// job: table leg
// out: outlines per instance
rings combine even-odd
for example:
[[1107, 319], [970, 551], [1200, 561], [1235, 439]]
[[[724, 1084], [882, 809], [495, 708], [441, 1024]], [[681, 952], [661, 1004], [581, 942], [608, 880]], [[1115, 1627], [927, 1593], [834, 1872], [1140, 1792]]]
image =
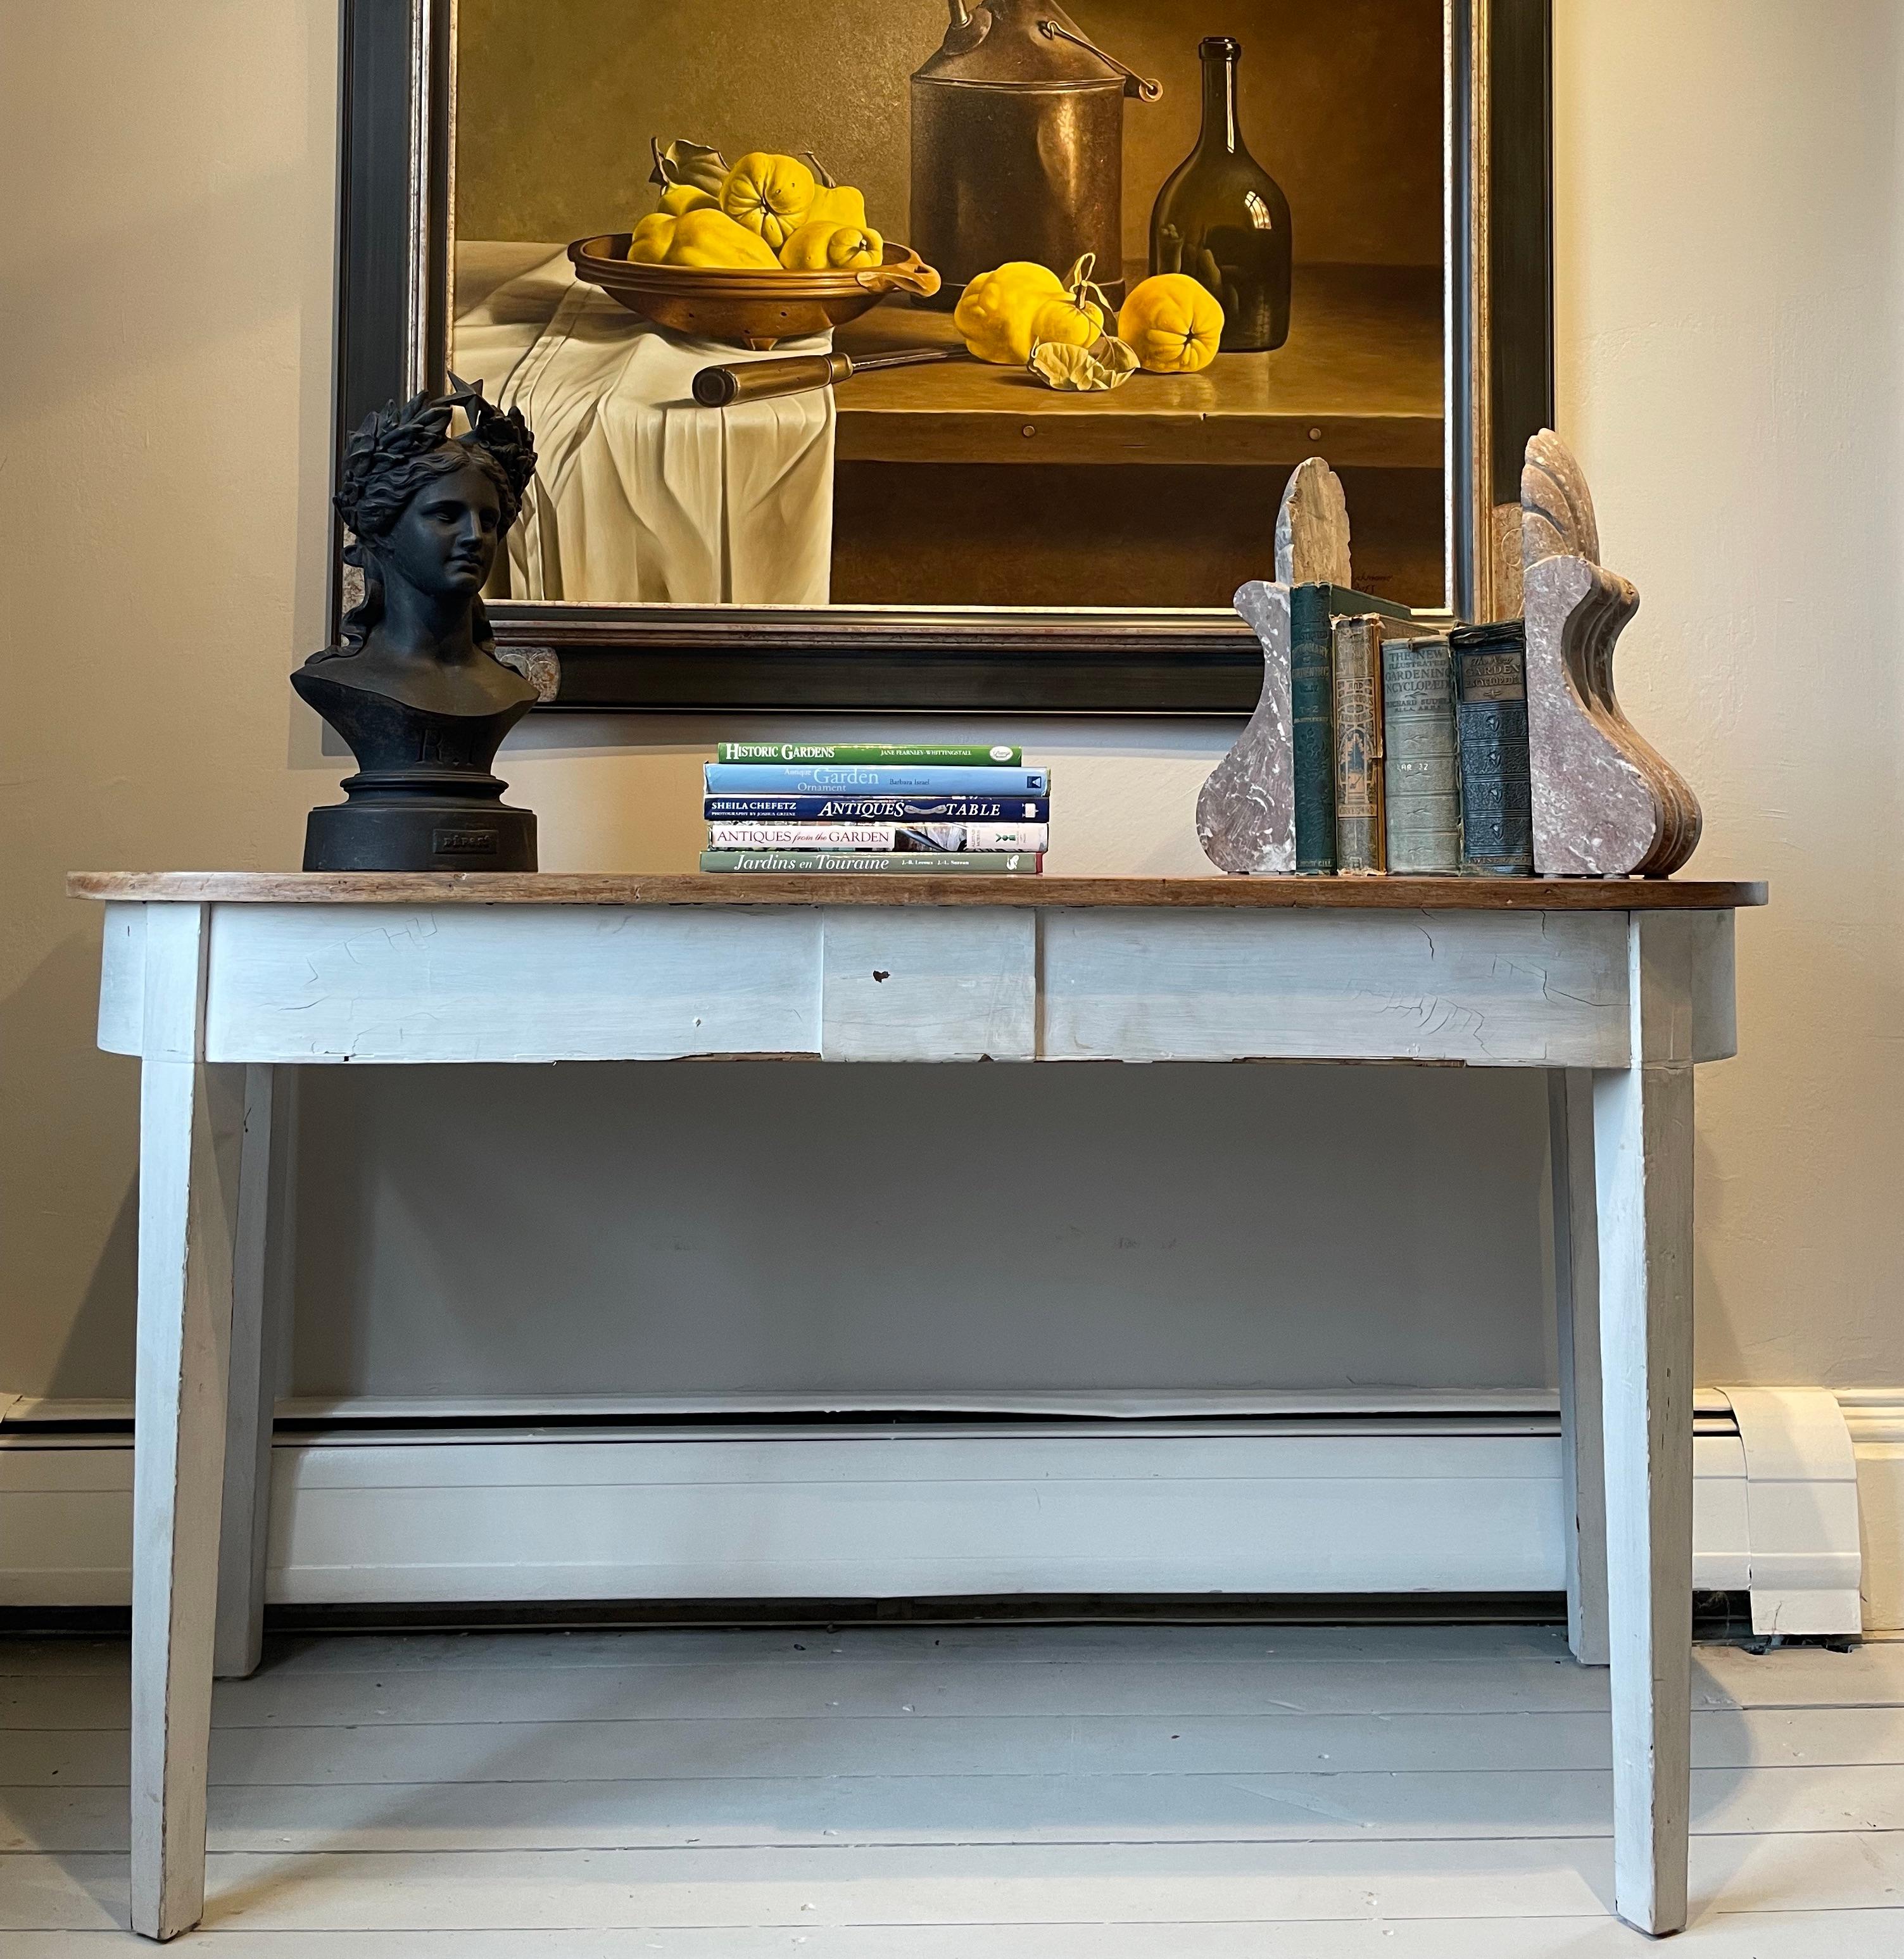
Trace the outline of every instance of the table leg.
[[271, 1447], [284, 1318], [288, 1303], [283, 1278], [286, 1205], [276, 1201], [287, 1183], [284, 1141], [294, 1072], [255, 1063], [246, 1068], [243, 1145], [239, 1176], [226, 1449], [214, 1644], [214, 1672], [218, 1678], [246, 1678], [259, 1663], [271, 1501]]
[[1593, 1100], [1599, 1262], [1614, 1805], [1616, 1910], [1630, 1924], [1656, 1936], [1682, 1929], [1687, 1918], [1690, 1774], [1692, 1511], [1693, 1087], [1690, 1035], [1691, 942], [1681, 917], [1632, 915], [1628, 928], [1633, 1065], [1595, 1074]]
[[1569, 1647], [1582, 1665], [1607, 1665], [1604, 1479], [1601, 1441], [1599, 1287], [1591, 1075], [1585, 1070], [1552, 1070], [1548, 1074], [1557, 1364], [1560, 1400], [1564, 1538]]
[[208, 907], [155, 904], [148, 910], [141, 1078], [133, 1572], [131, 1767], [131, 1915], [134, 1930], [163, 1940], [191, 1927], [201, 1916], [204, 1892], [205, 1795], [239, 1151], [243, 1130], [244, 1070], [204, 1062], [202, 1030]]

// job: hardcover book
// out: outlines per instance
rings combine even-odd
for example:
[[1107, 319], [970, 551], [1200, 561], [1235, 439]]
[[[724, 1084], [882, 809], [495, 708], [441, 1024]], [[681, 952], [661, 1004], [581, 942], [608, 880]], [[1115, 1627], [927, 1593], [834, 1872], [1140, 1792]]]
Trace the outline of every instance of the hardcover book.
[[955, 796], [865, 795], [708, 795], [703, 800], [703, 817], [707, 821], [827, 822], [922, 824], [980, 822], [1049, 824], [1049, 804], [1047, 797]]
[[1460, 809], [1452, 653], [1447, 638], [1435, 637], [1385, 640], [1382, 649], [1386, 867], [1392, 874], [1455, 875], [1460, 870]]
[[1336, 868], [1334, 739], [1331, 649], [1331, 586], [1312, 583], [1295, 586], [1290, 592], [1290, 676], [1296, 866], [1297, 875], [1332, 875]]
[[716, 849], [796, 849], [839, 851], [1042, 852], [1047, 848], [1048, 825], [1036, 824], [950, 823], [914, 825], [882, 824], [738, 822], [711, 824], [708, 845]]
[[788, 764], [815, 763], [963, 767], [1016, 766], [1023, 764], [1022, 748], [1014, 745], [893, 745], [870, 743], [757, 742], [722, 741], [717, 744], [716, 760], [722, 764], [758, 763]]
[[1481, 876], [1533, 875], [1531, 773], [1526, 694], [1525, 627], [1518, 621], [1458, 629], [1449, 636], [1454, 668], [1462, 815], [1461, 875]]
[[701, 854], [700, 868], [705, 873], [741, 872], [825, 875], [1036, 875], [1042, 871], [1042, 856], [1032, 852], [945, 852], [918, 851], [887, 854], [815, 851], [752, 851], [709, 849]]
[[1379, 617], [1364, 615], [1336, 620], [1333, 630], [1336, 865], [1338, 875], [1375, 875], [1384, 871], [1382, 668], [1382, 626]]
[[855, 764], [709, 764], [704, 766], [705, 792], [710, 795], [846, 795], [1009, 796], [1042, 797], [1049, 793], [1049, 771], [1044, 768], [894, 767]]

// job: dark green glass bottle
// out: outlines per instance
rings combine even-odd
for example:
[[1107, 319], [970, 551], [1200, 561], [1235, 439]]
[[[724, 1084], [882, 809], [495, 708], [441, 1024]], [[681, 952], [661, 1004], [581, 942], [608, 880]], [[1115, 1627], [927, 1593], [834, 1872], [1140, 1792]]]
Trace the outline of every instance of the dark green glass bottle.
[[1281, 189], [1250, 154], [1238, 123], [1237, 78], [1240, 44], [1227, 37], [1211, 37], [1199, 43], [1202, 71], [1202, 126], [1197, 146], [1165, 182], [1153, 207], [1149, 267], [1152, 273], [1182, 271], [1195, 277], [1222, 303], [1226, 319], [1220, 348], [1234, 352], [1272, 350], [1284, 345], [1289, 332], [1292, 263], [1290, 208]]

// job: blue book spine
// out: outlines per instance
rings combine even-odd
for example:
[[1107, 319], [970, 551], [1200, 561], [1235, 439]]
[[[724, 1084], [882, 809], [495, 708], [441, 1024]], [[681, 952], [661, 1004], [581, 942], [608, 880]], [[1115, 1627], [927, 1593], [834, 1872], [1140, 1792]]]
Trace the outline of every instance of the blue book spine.
[[1049, 771], [1044, 768], [895, 767], [870, 765], [734, 764], [705, 764], [705, 786], [707, 795], [833, 795], [1003, 797], [1014, 795], [1042, 797], [1049, 794]]
[[704, 799], [703, 814], [707, 821], [814, 821], [919, 823], [950, 821], [1046, 824], [1049, 821], [1049, 800], [1045, 796], [962, 796], [808, 794], [805, 795], [709, 795]]
[[1453, 659], [1461, 803], [1461, 874], [1474, 877], [1533, 875], [1530, 753], [1525, 681], [1524, 625], [1518, 621], [1458, 629], [1449, 636]]

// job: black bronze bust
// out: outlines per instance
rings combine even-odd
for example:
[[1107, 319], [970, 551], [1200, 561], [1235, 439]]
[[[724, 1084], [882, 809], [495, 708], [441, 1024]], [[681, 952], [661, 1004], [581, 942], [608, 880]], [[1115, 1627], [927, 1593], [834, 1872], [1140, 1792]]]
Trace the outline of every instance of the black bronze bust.
[[[342, 783], [347, 801], [313, 810], [307, 822], [306, 871], [534, 870], [538, 867], [534, 814], [504, 805], [491, 765], [501, 740], [538, 697], [535, 685], [496, 658], [494, 637], [480, 595], [535, 469], [533, 441], [519, 411], [502, 413], [452, 376], [452, 393], [434, 399], [424, 394], [368, 416], [350, 442], [334, 503], [353, 536], [344, 557], [363, 571], [365, 596], [342, 621], [343, 645], [316, 652], [291, 675], [293, 687], [350, 745], [359, 770]], [[460, 409], [468, 421], [465, 433], [451, 436], [452, 417]]]

